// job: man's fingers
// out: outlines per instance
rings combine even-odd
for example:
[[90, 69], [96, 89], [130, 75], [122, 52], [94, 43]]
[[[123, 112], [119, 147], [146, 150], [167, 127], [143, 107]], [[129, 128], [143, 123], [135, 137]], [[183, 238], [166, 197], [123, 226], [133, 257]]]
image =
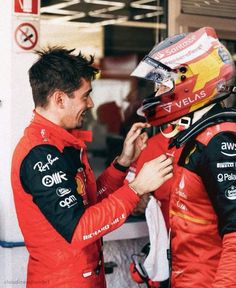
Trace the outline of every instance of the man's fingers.
[[168, 165], [168, 166], [164, 168], [161, 170], [159, 171], [161, 172], [163, 176], [165, 176], [171, 172], [171, 174], [173, 170], [173, 166], [172, 165]]
[[172, 162], [173, 162], [171, 157], [169, 157], [167, 158], [160, 163], [160, 167], [164, 167], [163, 168], [168, 166], [172, 164]]
[[127, 135], [127, 136], [132, 135], [132, 134], [137, 132], [138, 130], [139, 132], [140, 133], [142, 129], [150, 127], [150, 124], [141, 122], [136, 122], [138, 123], [133, 124]]
[[162, 169], [167, 166], [171, 164], [173, 163], [171, 162], [173, 162], [171, 157], [169, 157], [165, 154], [161, 154], [161, 155], [153, 160], [155, 162], [156, 162], [159, 168]]
[[148, 123], [140, 122], [136, 122], [138, 123], [134, 123], [131, 128], [131, 130], [134, 129], [134, 130], [138, 128], [142, 128], [141, 129], [150, 127], [151, 125]]
[[168, 174], [163, 177], [164, 178], [164, 182], [168, 180], [173, 177], [173, 172], [172, 172]]
[[148, 136], [146, 132], [143, 132], [137, 139], [137, 144], [141, 146], [145, 144], [147, 141], [148, 140]]
[[137, 129], [129, 134], [129, 133], [127, 134], [126, 141], [127, 145], [128, 144], [132, 143], [137, 139], [138, 135], [139, 137], [142, 130], [143, 129], [139, 128]]
[[155, 159], [157, 162], [158, 163], [160, 163], [166, 160], [167, 158], [168, 157], [164, 154], [161, 155]]
[[140, 136], [140, 137], [142, 140], [142, 141], [146, 142], [148, 139], [148, 134], [145, 132], [143, 132]]

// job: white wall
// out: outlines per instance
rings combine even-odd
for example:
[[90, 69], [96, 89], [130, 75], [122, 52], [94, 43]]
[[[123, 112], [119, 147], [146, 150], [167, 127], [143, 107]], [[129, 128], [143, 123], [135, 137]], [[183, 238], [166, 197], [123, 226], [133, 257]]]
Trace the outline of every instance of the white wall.
[[[12, 16], [12, 1], [0, 1], [0, 53], [1, 57], [0, 72], [0, 98], [1, 102], [0, 109], [0, 190], [0, 240], [9, 242], [22, 241], [22, 237], [18, 226], [12, 196], [10, 181], [10, 169], [12, 152], [17, 140], [22, 133], [25, 126], [31, 117], [32, 103], [29, 85], [27, 81], [27, 71], [34, 58], [33, 53], [15, 53], [14, 48], [14, 29], [14, 20]], [[11, 249], [7, 248], [0, 248], [0, 287], [16, 287], [15, 280], [24, 281], [25, 277], [27, 253], [25, 248], [20, 247]], [[19, 285], [18, 287], [25, 287]]]
[[11, 1], [5, 1], [4, 6], [1, 0], [0, 7], [0, 39], [4, 39], [0, 45], [1, 64], [0, 67], [0, 90], [1, 92], [0, 97], [1, 101], [0, 112], [0, 149], [1, 153], [0, 170], [0, 183], [1, 187], [0, 200], [1, 205], [0, 214], [0, 240], [16, 241], [21, 239], [12, 203], [12, 196], [10, 182], [10, 169], [12, 150], [15, 145], [17, 140], [22, 133], [24, 127], [30, 118], [32, 107], [29, 85], [27, 81], [27, 71], [34, 58], [33, 53], [15, 53], [13, 46], [13, 25]]

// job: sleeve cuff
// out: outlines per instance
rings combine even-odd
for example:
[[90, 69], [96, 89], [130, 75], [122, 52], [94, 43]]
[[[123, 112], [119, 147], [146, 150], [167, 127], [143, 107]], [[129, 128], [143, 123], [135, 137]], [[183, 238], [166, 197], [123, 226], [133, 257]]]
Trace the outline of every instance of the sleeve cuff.
[[117, 161], [117, 156], [112, 163], [112, 164], [114, 167], [116, 169], [122, 172], [127, 172], [129, 168], [129, 165], [128, 167], [126, 166], [120, 165]]

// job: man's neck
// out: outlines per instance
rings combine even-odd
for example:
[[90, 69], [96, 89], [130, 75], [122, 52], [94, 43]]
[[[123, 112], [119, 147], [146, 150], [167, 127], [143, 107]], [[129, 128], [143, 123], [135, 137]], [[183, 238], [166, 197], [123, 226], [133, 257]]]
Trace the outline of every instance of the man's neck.
[[51, 109], [47, 109], [40, 107], [36, 107], [35, 110], [37, 113], [51, 122], [59, 126], [60, 126], [59, 118], [57, 117], [57, 113], [50, 110]]

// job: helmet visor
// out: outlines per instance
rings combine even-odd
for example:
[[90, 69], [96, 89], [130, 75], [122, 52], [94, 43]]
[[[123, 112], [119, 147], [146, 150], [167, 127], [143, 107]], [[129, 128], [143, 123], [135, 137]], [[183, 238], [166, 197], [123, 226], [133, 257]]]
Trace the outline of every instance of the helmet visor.
[[132, 73], [131, 76], [135, 76], [141, 78], [143, 78], [147, 80], [152, 81], [158, 84], [163, 84], [167, 82], [172, 79], [175, 80], [177, 77], [177, 73], [176, 73], [168, 66], [154, 59], [149, 56], [145, 56], [145, 58], [143, 59]]
[[148, 97], [144, 99], [141, 107], [137, 110], [137, 114], [141, 116], [145, 116], [145, 112], [143, 111], [147, 111], [146, 112], [151, 109], [157, 105], [161, 105], [160, 106], [164, 105], [172, 100], [174, 88], [174, 81], [172, 80], [165, 80], [162, 84], [158, 84], [157, 83], [155, 92], [153, 93]]

